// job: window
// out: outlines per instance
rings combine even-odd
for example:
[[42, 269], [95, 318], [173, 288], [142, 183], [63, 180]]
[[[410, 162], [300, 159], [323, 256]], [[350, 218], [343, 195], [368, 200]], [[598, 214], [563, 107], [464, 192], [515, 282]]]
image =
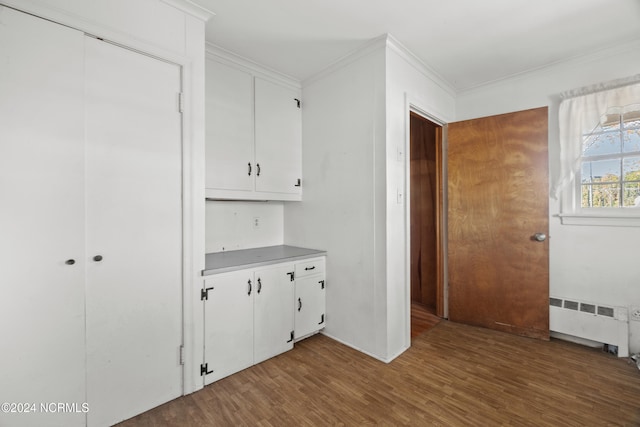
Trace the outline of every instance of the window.
[[605, 114], [599, 125], [593, 131], [583, 135], [582, 155], [580, 161], [579, 179], [581, 204], [581, 208], [617, 208], [640, 207], [640, 115], [636, 110], [625, 114]]
[[551, 195], [559, 201], [559, 215], [563, 224], [594, 225], [640, 226], [640, 74], [623, 80], [601, 84], [564, 93], [559, 108], [559, 174], [552, 177]]

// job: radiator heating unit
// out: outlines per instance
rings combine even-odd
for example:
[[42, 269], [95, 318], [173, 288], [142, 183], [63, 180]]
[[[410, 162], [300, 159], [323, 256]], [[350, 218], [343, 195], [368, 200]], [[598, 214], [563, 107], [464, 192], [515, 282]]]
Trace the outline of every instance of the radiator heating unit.
[[618, 307], [585, 302], [567, 298], [550, 297], [550, 331], [556, 332], [606, 344], [618, 346], [617, 357], [629, 357], [629, 334], [628, 311], [626, 307]]

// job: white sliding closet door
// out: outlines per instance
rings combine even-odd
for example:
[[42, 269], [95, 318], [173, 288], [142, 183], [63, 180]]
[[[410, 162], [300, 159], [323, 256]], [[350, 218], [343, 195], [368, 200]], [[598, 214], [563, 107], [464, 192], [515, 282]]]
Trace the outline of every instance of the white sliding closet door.
[[[80, 32], [0, 6], [0, 322], [2, 333], [0, 340], [0, 401], [21, 404], [23, 409], [17, 413], [0, 413], [0, 426], [79, 426], [85, 423], [85, 413], [65, 412], [45, 413], [40, 405], [56, 402], [76, 403], [80, 409], [85, 399], [84, 257], [84, 216], [83, 51], [84, 35]], [[25, 413], [24, 403], [36, 404]]]
[[182, 370], [178, 352], [182, 341], [182, 168], [181, 116], [177, 102], [180, 89], [180, 67], [87, 36], [85, 42], [86, 64], [86, 201], [87, 225], [86, 229], [87, 267], [86, 299], [87, 343], [87, 397], [91, 407], [88, 417], [89, 426], [110, 425], [182, 395]]

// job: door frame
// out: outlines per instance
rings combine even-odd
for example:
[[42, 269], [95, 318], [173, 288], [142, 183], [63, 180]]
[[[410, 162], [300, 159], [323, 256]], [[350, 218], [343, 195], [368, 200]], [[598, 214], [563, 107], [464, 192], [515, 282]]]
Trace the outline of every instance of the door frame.
[[446, 235], [447, 225], [447, 189], [446, 182], [447, 172], [446, 167], [447, 145], [447, 121], [439, 113], [431, 113], [435, 109], [427, 107], [420, 101], [407, 94], [405, 98], [405, 138], [404, 145], [405, 199], [405, 287], [405, 331], [406, 341], [409, 348], [411, 341], [411, 209], [410, 196], [411, 192], [410, 161], [411, 145], [410, 114], [414, 113], [442, 128], [442, 133], [440, 145], [436, 150], [439, 162], [439, 175], [438, 190], [439, 204], [437, 212], [438, 254], [437, 303], [438, 316], [448, 318], [447, 241]]

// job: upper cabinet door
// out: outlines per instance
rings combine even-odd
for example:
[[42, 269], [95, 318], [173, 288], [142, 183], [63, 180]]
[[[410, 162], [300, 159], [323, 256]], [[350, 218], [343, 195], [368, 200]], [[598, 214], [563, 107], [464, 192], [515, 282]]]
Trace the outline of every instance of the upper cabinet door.
[[254, 187], [254, 179], [257, 169], [254, 160], [253, 76], [247, 72], [207, 59], [206, 64], [206, 188], [242, 191], [252, 191]]
[[256, 77], [255, 82], [255, 137], [256, 161], [259, 171], [256, 180], [256, 190], [260, 192], [295, 194], [301, 194], [301, 145], [302, 138], [300, 98], [299, 92]]

